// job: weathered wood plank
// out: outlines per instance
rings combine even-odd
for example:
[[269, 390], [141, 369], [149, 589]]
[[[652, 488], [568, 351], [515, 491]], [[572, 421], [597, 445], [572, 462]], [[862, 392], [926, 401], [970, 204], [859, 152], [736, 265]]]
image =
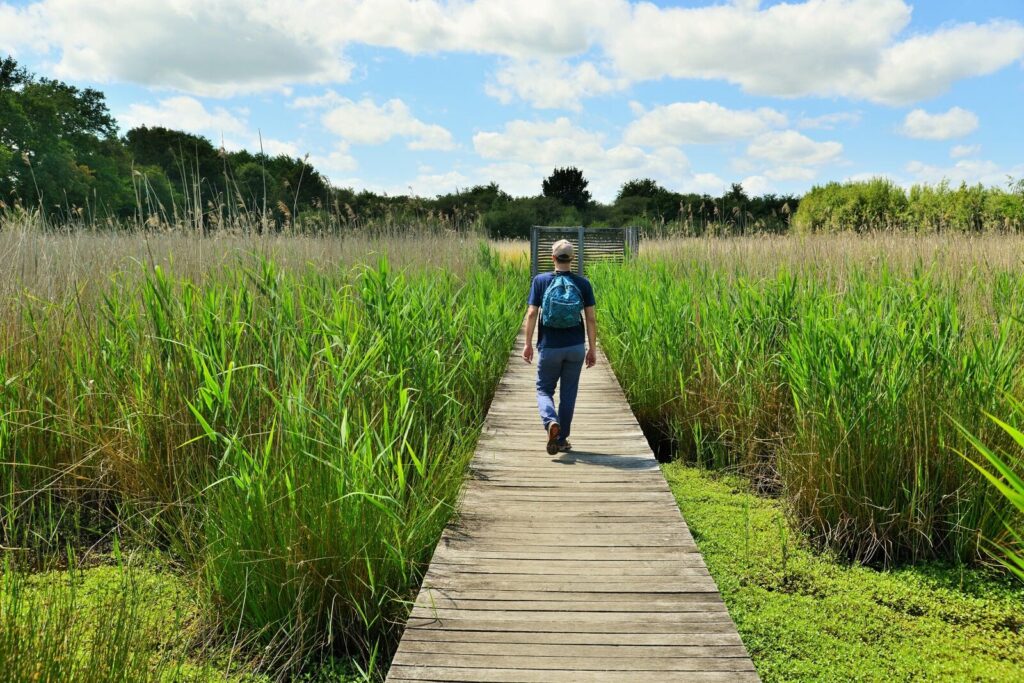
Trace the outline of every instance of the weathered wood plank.
[[537, 656], [542, 657], [557, 656], [618, 658], [623, 657], [635, 658], [698, 657], [747, 657], [746, 649], [739, 645], [638, 646], [634, 645], [603, 645], [581, 644], [573, 645], [542, 643], [524, 644], [508, 643], [466, 643], [443, 641], [413, 641], [404, 649], [411, 653], [485, 655], [505, 655], [521, 657]]
[[716, 633], [704, 632], [677, 634], [642, 633], [638, 634], [613, 634], [486, 631], [462, 631], [451, 629], [409, 628], [403, 636], [403, 642], [473, 643], [494, 643], [508, 645], [525, 644], [529, 645], [548, 644], [562, 646], [585, 645], [605, 645], [642, 647], [651, 646], [678, 646], [743, 645], [735, 630]]
[[513, 355], [491, 405], [460, 499], [459, 510], [445, 530], [432, 559], [388, 675], [388, 681], [625, 681], [648, 680], [707, 681], [758, 681], [757, 675], [725, 606], [621, 390], [602, 356], [598, 367], [584, 371], [572, 436], [574, 450], [552, 456], [544, 452], [545, 436], [535, 410], [534, 369]]
[[[580, 683], [634, 683], [638, 680], [650, 679], [650, 676], [639, 675], [635, 672], [597, 671], [584, 671], [568, 669], [554, 670], [522, 669], [432, 667], [397, 665], [389, 672], [388, 680], [399, 681], [437, 681], [493, 683], [511, 681], [522, 683], [562, 683], [568, 680]], [[745, 683], [759, 680], [754, 672], [721, 671], [717, 672], [697, 672], [689, 671], [681, 674], [676, 680], [698, 683]], [[660, 674], [658, 680], [673, 680]]]

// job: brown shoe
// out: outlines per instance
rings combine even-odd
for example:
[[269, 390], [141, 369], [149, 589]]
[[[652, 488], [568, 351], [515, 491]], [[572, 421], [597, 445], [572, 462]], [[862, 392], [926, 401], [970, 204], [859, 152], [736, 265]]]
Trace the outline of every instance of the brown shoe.
[[548, 454], [555, 455], [558, 451], [558, 442], [560, 431], [560, 425], [556, 422], [550, 422], [547, 430], [548, 434], [548, 440], [546, 449]]

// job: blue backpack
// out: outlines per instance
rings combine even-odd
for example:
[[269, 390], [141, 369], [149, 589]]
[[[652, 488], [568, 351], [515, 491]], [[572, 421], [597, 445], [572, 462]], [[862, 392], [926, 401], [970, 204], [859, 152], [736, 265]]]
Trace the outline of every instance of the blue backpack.
[[581, 322], [580, 317], [584, 307], [581, 292], [569, 275], [556, 275], [553, 282], [549, 285], [542, 299], [542, 323], [545, 327], [566, 329], [578, 326]]

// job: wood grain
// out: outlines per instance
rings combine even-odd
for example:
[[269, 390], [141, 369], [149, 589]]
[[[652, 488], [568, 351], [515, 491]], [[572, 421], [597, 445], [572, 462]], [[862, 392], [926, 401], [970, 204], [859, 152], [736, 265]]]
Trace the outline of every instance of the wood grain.
[[462, 493], [459, 509], [439, 541], [386, 680], [391, 681], [759, 681], [754, 667], [655, 460], [605, 358], [600, 353], [597, 367], [583, 371], [572, 435], [573, 451], [549, 456], [535, 401], [535, 368], [513, 355], [492, 403]]

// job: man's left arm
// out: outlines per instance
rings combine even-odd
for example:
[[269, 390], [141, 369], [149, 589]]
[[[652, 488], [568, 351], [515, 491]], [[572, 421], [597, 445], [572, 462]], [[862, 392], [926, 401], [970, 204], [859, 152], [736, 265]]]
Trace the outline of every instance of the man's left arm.
[[585, 324], [586, 332], [588, 339], [588, 347], [585, 359], [585, 363], [587, 368], [593, 367], [596, 363], [596, 336], [597, 332], [595, 306], [587, 306], [584, 310]]

